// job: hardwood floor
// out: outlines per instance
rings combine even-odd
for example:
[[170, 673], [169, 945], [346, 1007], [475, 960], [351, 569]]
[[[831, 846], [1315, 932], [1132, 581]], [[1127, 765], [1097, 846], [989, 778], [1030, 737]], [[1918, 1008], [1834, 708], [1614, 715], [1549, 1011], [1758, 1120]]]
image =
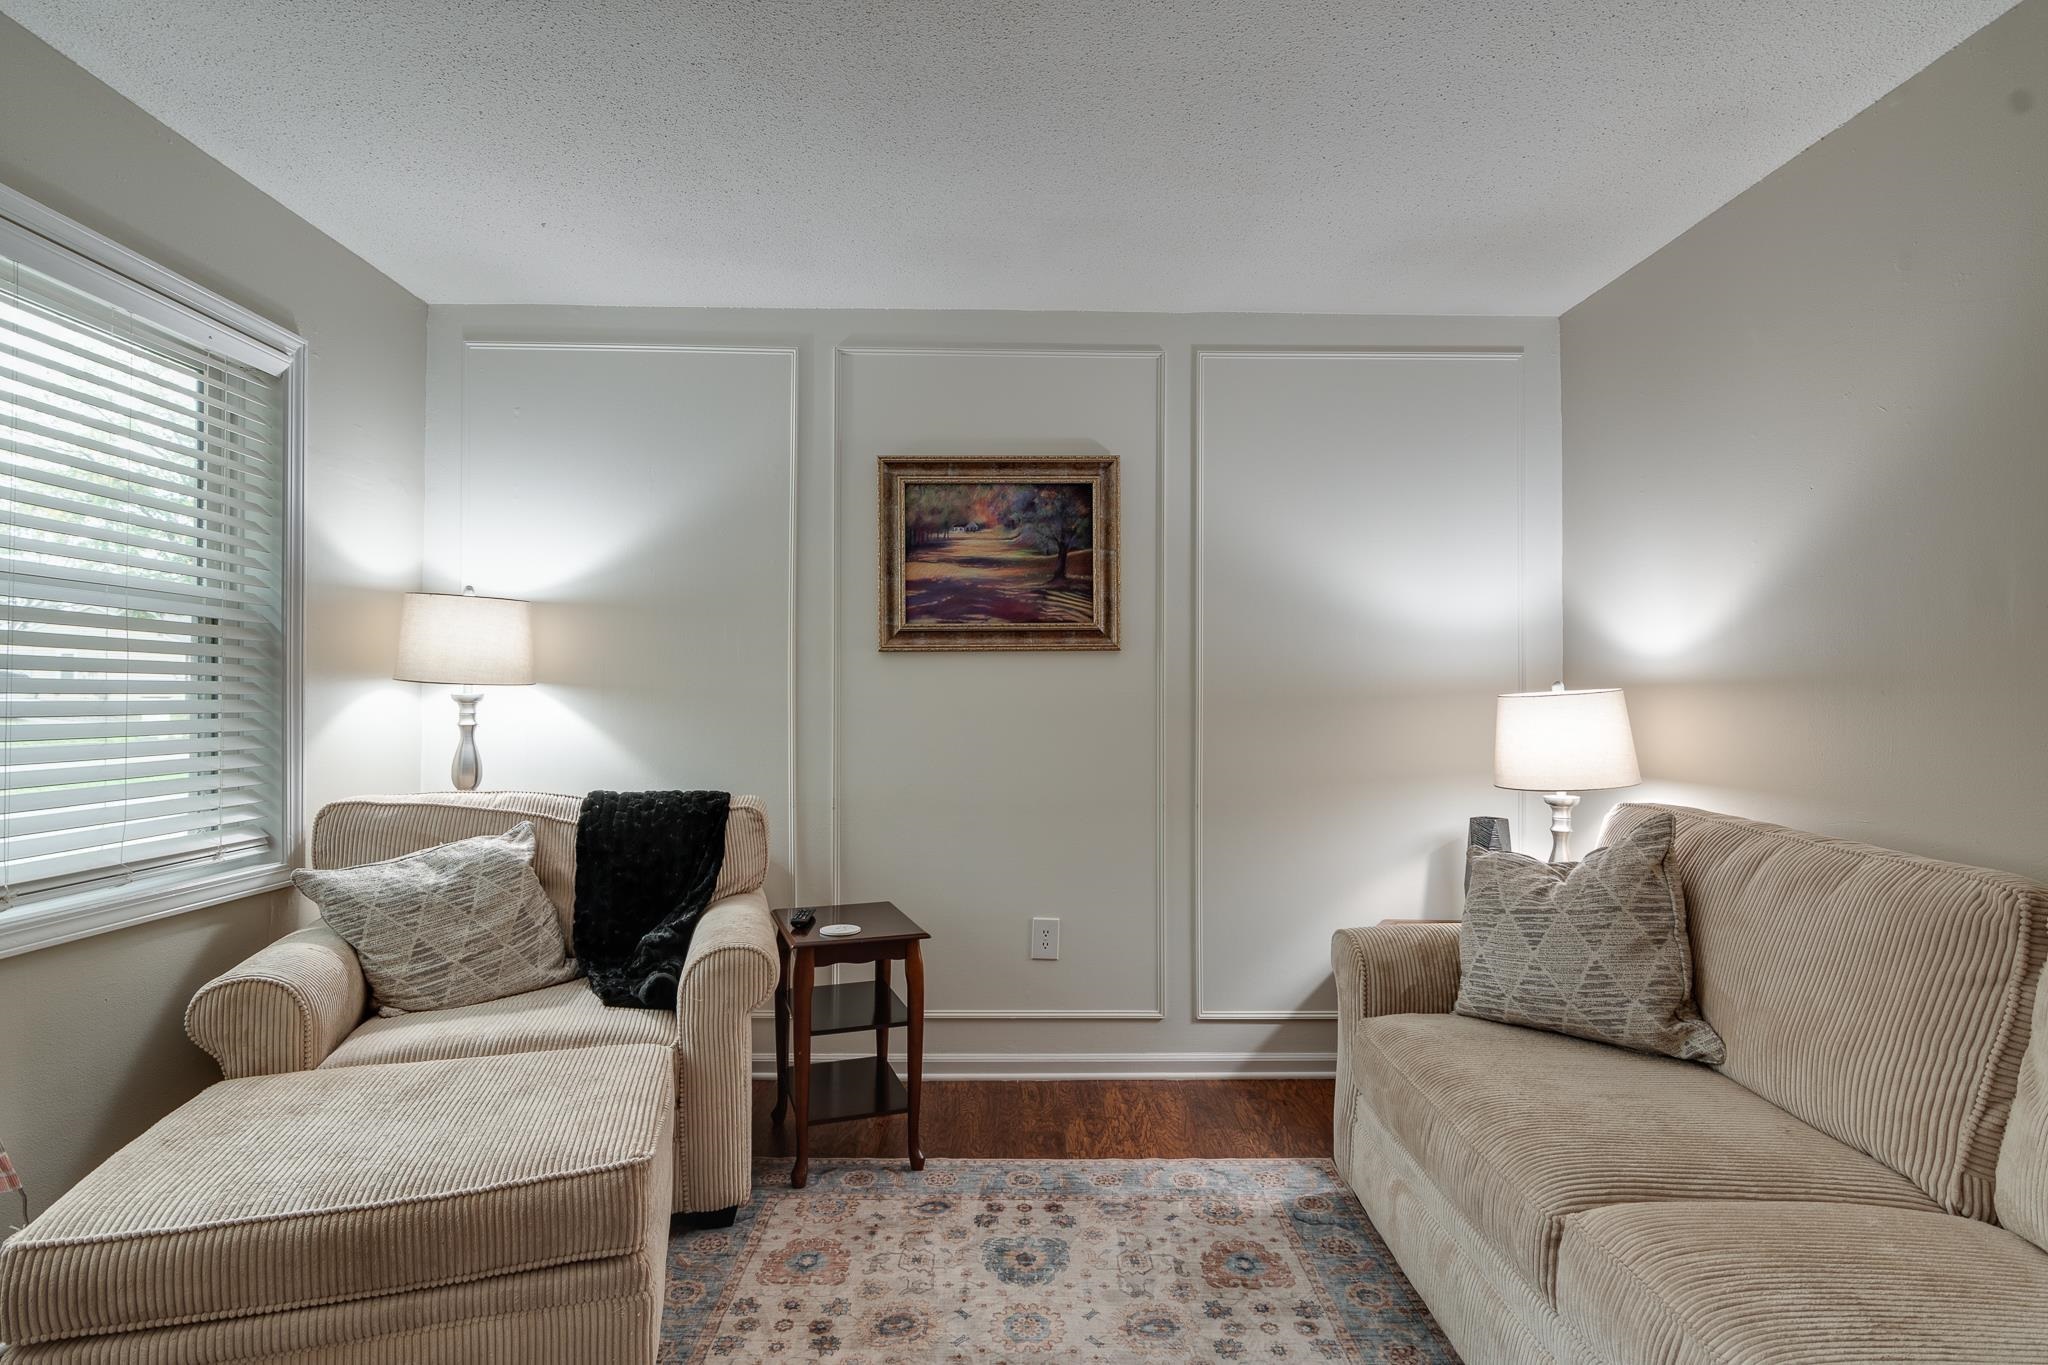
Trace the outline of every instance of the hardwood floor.
[[[921, 1133], [927, 1158], [1201, 1158], [1330, 1156], [1332, 1148], [1332, 1080], [1231, 1079], [1132, 1081], [926, 1081]], [[895, 1117], [819, 1126], [812, 1130], [811, 1156], [901, 1156], [905, 1149], [904, 1119]], [[755, 1082], [755, 1151], [765, 1156], [791, 1153], [789, 1120], [778, 1135], [768, 1124], [774, 1083]]]

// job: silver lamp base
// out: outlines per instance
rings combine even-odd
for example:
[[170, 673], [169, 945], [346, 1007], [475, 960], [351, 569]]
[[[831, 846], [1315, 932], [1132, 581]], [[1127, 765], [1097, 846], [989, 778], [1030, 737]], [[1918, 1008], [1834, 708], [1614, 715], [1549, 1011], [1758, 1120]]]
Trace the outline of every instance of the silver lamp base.
[[1542, 797], [1550, 807], [1552, 814], [1552, 844], [1548, 861], [1554, 864], [1569, 861], [1573, 811], [1581, 800], [1579, 796], [1560, 791], [1546, 794]]
[[456, 791], [469, 791], [475, 789], [480, 781], [480, 760], [475, 741], [476, 707], [482, 696], [480, 692], [458, 692], [451, 694], [458, 706], [459, 741], [451, 766], [451, 782]]

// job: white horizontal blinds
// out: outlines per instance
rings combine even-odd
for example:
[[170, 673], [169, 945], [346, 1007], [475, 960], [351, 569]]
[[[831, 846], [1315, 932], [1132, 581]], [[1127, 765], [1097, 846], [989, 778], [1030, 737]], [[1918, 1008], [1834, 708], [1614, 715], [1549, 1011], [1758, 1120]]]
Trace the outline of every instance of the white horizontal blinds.
[[185, 862], [273, 859], [280, 855], [285, 723], [284, 544], [284, 381], [218, 354], [19, 262], [0, 257], [0, 757], [0, 886], [8, 905]]

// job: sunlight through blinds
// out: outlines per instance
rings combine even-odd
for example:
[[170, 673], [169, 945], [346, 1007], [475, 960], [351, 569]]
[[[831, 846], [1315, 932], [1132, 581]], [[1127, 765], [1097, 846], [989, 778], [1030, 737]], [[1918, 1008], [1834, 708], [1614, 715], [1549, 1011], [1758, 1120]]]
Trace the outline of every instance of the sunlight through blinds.
[[231, 865], [280, 857], [285, 751], [285, 381], [213, 351], [19, 262], [0, 256], [0, 633], [5, 671], [0, 730], [0, 908], [189, 863]]

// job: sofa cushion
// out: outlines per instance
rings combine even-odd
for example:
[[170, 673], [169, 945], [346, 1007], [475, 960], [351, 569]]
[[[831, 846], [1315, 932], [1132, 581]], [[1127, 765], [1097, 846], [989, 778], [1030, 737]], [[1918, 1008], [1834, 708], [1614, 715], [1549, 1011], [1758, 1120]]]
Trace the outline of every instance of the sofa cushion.
[[1660, 815], [1574, 864], [1553, 864], [1510, 852], [1476, 852], [1468, 864], [1469, 886], [1460, 938], [1461, 977], [1455, 1012], [1711, 1064], [1723, 1060], [1721, 1041], [1695, 1010], [1685, 904], [1677, 882], [1666, 866], [1673, 838], [1673, 820]]
[[[453, 840], [503, 833], [522, 820], [533, 823], [536, 837], [535, 870], [557, 914], [565, 941], [573, 940], [576, 826], [582, 798], [562, 793], [512, 792], [441, 792], [352, 798], [328, 804], [316, 815], [310, 839], [310, 861], [315, 868], [336, 868], [384, 860]], [[760, 798], [734, 794], [729, 810], [724, 863], [712, 897], [714, 901], [761, 888], [768, 872], [769, 844], [765, 808]]]
[[321, 1063], [327, 1067], [503, 1055], [581, 1047], [652, 1043], [673, 1048], [677, 1038], [677, 1015], [671, 1011], [610, 1008], [598, 1000], [584, 981], [578, 980], [510, 997], [459, 1008], [367, 1020]]
[[274, 1312], [468, 1281], [543, 1266], [640, 1253], [647, 1242], [651, 1207], [669, 1191], [673, 1053], [658, 1047], [622, 1047], [294, 1073], [221, 1082], [175, 1111], [106, 1161], [0, 1249], [0, 1339], [16, 1344]]
[[2030, 1028], [2032, 992], [2048, 939], [2048, 889], [2019, 877], [1683, 807], [1623, 805], [1608, 820], [1608, 837], [1619, 838], [1660, 812], [1676, 817], [1673, 859], [1689, 906], [1699, 1006], [1726, 1046], [1724, 1074], [1823, 1131], [1906, 1173], [1948, 1210], [1986, 1219], [1992, 1215], [1994, 1166]]
[[1602, 1360], [1648, 1365], [1842, 1365], [1867, 1361], [2038, 1362], [2048, 1358], [2048, 1256], [2004, 1229], [1951, 1215], [1834, 1203], [1701, 1201], [1608, 1206], [1570, 1219], [1560, 1251], [1556, 1307], [1566, 1329]]
[[1891, 1169], [1829, 1138], [1707, 1068], [1556, 1035], [1452, 1015], [1406, 1015], [1366, 1019], [1355, 1029], [1350, 1050], [1361, 1109], [1368, 1109], [1537, 1292], [1548, 1295], [1553, 1289], [1557, 1245], [1567, 1216], [1609, 1203], [1686, 1198], [1845, 1200], [1924, 1210], [1936, 1207], [1926, 1195]]

